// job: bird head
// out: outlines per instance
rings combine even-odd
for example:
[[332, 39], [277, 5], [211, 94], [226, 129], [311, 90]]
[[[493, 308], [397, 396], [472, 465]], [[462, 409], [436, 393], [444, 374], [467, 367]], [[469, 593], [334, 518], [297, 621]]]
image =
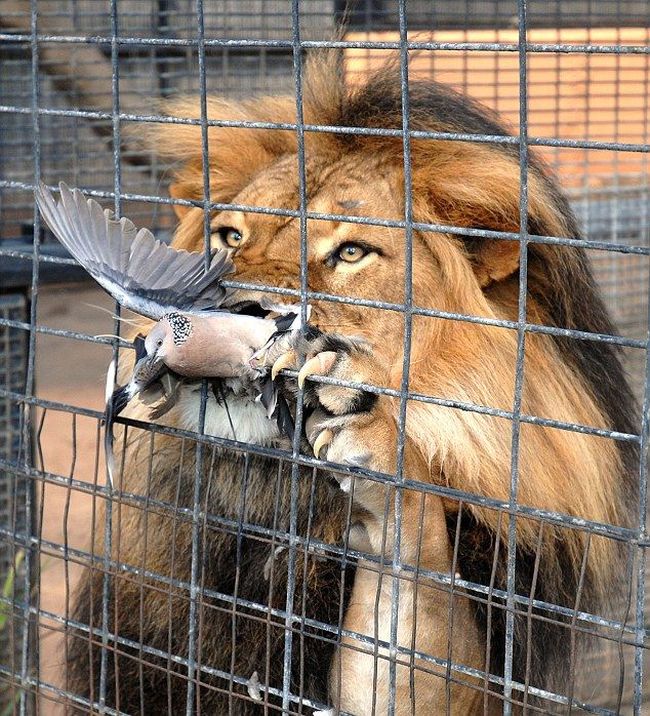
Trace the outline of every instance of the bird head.
[[172, 329], [167, 319], [164, 318], [157, 322], [145, 338], [144, 343], [144, 353], [143, 358], [147, 358], [152, 363], [162, 361], [164, 362], [166, 356], [172, 351], [174, 346], [173, 333]]
[[134, 343], [136, 348], [136, 360], [131, 379], [127, 387], [130, 395], [134, 395], [144, 390], [156, 380], [165, 370], [165, 360], [174, 346], [173, 333], [170, 325], [165, 319], [161, 319], [144, 338], [140, 334]]

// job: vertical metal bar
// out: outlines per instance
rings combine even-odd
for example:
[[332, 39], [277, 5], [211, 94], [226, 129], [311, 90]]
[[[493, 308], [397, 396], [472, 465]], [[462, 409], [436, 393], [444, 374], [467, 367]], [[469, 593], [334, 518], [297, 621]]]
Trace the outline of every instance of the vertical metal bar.
[[[642, 411], [639, 473], [639, 525], [638, 540], [648, 541], [647, 517], [648, 513], [648, 452], [649, 446], [650, 414], [650, 298], [647, 311], [646, 349], [644, 393]], [[633, 709], [636, 715], [642, 712], [644, 696], [643, 692], [644, 676], [645, 638], [646, 573], [647, 559], [646, 548], [638, 546], [639, 555], [636, 590], [636, 638], [635, 657]], [[647, 201], [641, 204], [641, 226], [647, 227], [649, 210]], [[645, 66], [643, 87], [648, 90], [650, 75], [650, 63], [646, 62]], [[647, 126], [650, 113], [647, 98], [644, 108], [645, 126]], [[648, 159], [645, 154], [643, 164], [647, 173]]]
[[450, 716], [452, 712], [452, 697], [451, 693], [452, 683], [451, 679], [452, 675], [451, 670], [453, 651], [454, 600], [455, 592], [455, 585], [457, 577], [459, 548], [462, 526], [463, 504], [460, 500], [457, 507], [456, 524], [453, 547], [452, 560], [450, 572], [450, 579], [448, 604], [447, 651], [447, 663], [445, 669], [445, 710], [446, 716]]
[[[590, 557], [591, 543], [591, 533], [588, 533], [584, 550], [583, 558], [578, 582], [571, 621], [570, 634], [570, 646], [569, 687], [567, 695], [569, 702], [569, 707], [567, 716], [571, 716], [573, 711], [573, 705], [574, 693], [576, 685], [576, 652], [577, 622], [578, 612], [585, 583], [585, 578]], [[532, 613], [532, 602], [528, 611], [530, 616]], [[530, 646], [527, 653], [530, 654]]]
[[[275, 571], [276, 541], [280, 534], [280, 529], [278, 526], [280, 519], [281, 504], [283, 499], [282, 491], [283, 489], [283, 471], [285, 463], [281, 459], [277, 461], [274, 490], [274, 506], [270, 547], [270, 567], [268, 581], [267, 604], [272, 604], [276, 577]], [[264, 665], [265, 671], [264, 682], [268, 684], [271, 672], [272, 624], [272, 611], [269, 607], [265, 614], [266, 637], [265, 644], [265, 660]], [[268, 692], [264, 692], [265, 708], [268, 703]]]
[[424, 524], [426, 505], [426, 496], [424, 492], [420, 492], [420, 500], [416, 548], [415, 570], [413, 590], [412, 628], [411, 632], [409, 662], [409, 691], [411, 700], [410, 711], [412, 716], [417, 716], [416, 699], [415, 668], [415, 653], [417, 646], [416, 636], [418, 627], [418, 591], [421, 583], [420, 576], [422, 549], [424, 542]]
[[507, 563], [506, 634], [504, 665], [504, 697], [503, 710], [504, 716], [511, 716], [513, 683], [512, 678], [514, 637], [514, 597], [516, 589], [516, 561], [517, 543], [515, 510], [517, 506], [519, 475], [519, 458], [521, 423], [521, 406], [524, 374], [526, 309], [527, 301], [528, 191], [527, 78], [527, 0], [518, 0], [519, 114], [519, 164], [520, 172], [519, 219], [520, 249], [516, 370], [512, 422], [511, 476], [510, 485]]
[[[64, 579], [64, 595], [66, 628], [67, 623], [70, 618], [70, 597], [71, 593], [70, 586], [69, 563], [70, 559], [69, 548], [69, 531], [68, 527], [71, 497], [72, 493], [72, 483], [77, 460], [77, 413], [71, 411], [70, 416], [71, 416], [72, 457], [68, 478], [63, 514], [63, 557]], [[68, 640], [64, 639], [63, 651], [65, 664], [69, 664], [69, 655]], [[66, 669], [65, 680], [65, 688], [69, 691], [68, 680], [68, 674]]]
[[[146, 706], [146, 699], [144, 691], [144, 635], [145, 611], [144, 607], [145, 601], [145, 573], [147, 569], [147, 562], [149, 535], [149, 522], [151, 490], [155, 449], [155, 442], [156, 434], [152, 432], [148, 435], [149, 443], [147, 462], [147, 478], [144, 498], [142, 526], [142, 550], [141, 567], [142, 573], [139, 580], [139, 630], [138, 639], [139, 643], [138, 660], [138, 675], [140, 695], [140, 713], [144, 715]], [[119, 550], [121, 522], [121, 499], [117, 506], [117, 512], [116, 561], [121, 559]], [[115, 597], [115, 606], [116, 612], [119, 610], [116, 592]], [[117, 636], [118, 630], [117, 619], [113, 630]], [[124, 445], [124, 457], [126, 450], [126, 439]]]
[[[209, 556], [209, 551], [206, 546], [208, 538], [208, 522], [209, 508], [213, 479], [215, 475], [215, 460], [219, 449], [215, 444], [210, 447], [210, 456], [207, 469], [207, 484], [203, 492], [203, 516], [200, 527], [201, 538], [199, 552], [200, 561], [199, 568], [200, 575], [198, 579], [197, 598], [198, 602], [197, 607], [197, 645], [202, 643], [205, 626], [205, 615], [210, 606], [206, 609], [204, 598], [207, 563]], [[197, 687], [201, 684], [200, 677], [202, 669], [201, 657], [202, 653], [199, 647], [197, 650], [195, 672], [197, 676]], [[201, 711], [201, 691], [197, 688], [196, 697], [196, 707], [192, 714], [199, 716]]]
[[[34, 180], [36, 186], [41, 174], [41, 143], [39, 109], [39, 52], [37, 34], [38, 8], [38, 0], [31, 0], [30, 6], [31, 56], [31, 79], [32, 141]], [[40, 559], [40, 554], [32, 555], [32, 548], [25, 546], [24, 568], [21, 658], [21, 687], [19, 705], [20, 716], [25, 716], [27, 709], [27, 691], [25, 687], [31, 670], [30, 645], [30, 616], [29, 608], [31, 604], [33, 559]], [[28, 363], [24, 389], [26, 397], [32, 397], [34, 390], [37, 311], [39, 280], [40, 228], [40, 215], [34, 204], [34, 219], [29, 339], [28, 344]], [[25, 492], [25, 525], [30, 537], [33, 530], [32, 499], [31, 485], [28, 476], [32, 461], [32, 417], [30, 404], [25, 401], [22, 412], [22, 428], [20, 437], [25, 469], [23, 479], [27, 480]]]
[[[40, 560], [41, 555], [44, 512], [45, 483], [43, 481], [40, 486], [40, 493], [36, 501], [38, 506], [35, 524], [35, 536], [37, 540], [35, 550], [37, 558], [34, 565], [35, 579], [34, 589], [35, 605], [36, 610], [40, 610], [41, 604], [41, 582], [42, 578]], [[35, 436], [35, 443], [37, 454], [35, 466], [40, 465], [40, 470], [45, 472], [45, 464], [41, 440], [48, 410], [43, 408]], [[35, 638], [35, 651], [34, 656], [36, 683], [34, 695], [35, 702], [39, 704], [40, 692], [40, 676], [39, 672], [40, 658], [40, 637], [39, 622], [37, 618]], [[12, 660], [14, 657], [14, 651], [12, 647]]]
[[[379, 693], [378, 688], [379, 678], [379, 665], [380, 661], [379, 654], [380, 649], [379, 642], [383, 640], [383, 632], [380, 627], [381, 601], [383, 586], [383, 580], [386, 573], [387, 547], [389, 520], [389, 516], [391, 497], [394, 487], [389, 481], [383, 485], [384, 495], [384, 517], [379, 552], [379, 560], [377, 580], [373, 604], [373, 628], [372, 632], [373, 644], [373, 661], [371, 713], [375, 715]], [[351, 490], [350, 497], [354, 506], [354, 496]]]
[[[202, 471], [204, 447], [200, 440], [196, 446], [196, 459], [193, 492], [192, 537], [191, 543], [190, 598], [188, 621], [188, 648], [186, 710], [186, 716], [192, 716], [194, 712], [196, 668], [198, 639], [197, 638], [199, 586], [199, 571], [202, 561], [200, 551], [201, 524], [200, 519]], [[202, 155], [203, 203], [204, 220], [203, 225], [205, 271], [210, 268], [210, 176], [207, 113], [207, 92], [204, 13], [203, 0], [196, 0], [198, 69], [199, 69], [201, 145]], [[203, 435], [205, 431], [205, 421], [208, 391], [208, 384], [205, 378], [202, 382], [198, 424], [198, 434]]]
[[410, 137], [409, 130], [410, 115], [407, 12], [406, 0], [400, 0], [399, 5], [400, 65], [400, 77], [402, 112], [404, 187], [404, 237], [405, 241], [404, 306], [403, 363], [400, 390], [400, 400], [398, 424], [395, 488], [392, 569], [392, 595], [390, 621], [389, 654], [389, 679], [388, 712], [394, 715], [396, 704], [397, 672], [397, 650], [398, 644], [401, 556], [401, 534], [403, 499], [404, 466], [407, 411], [409, 383], [412, 328], [413, 289], [412, 284], [412, 250], [413, 216]]
[[[638, 540], [642, 543], [648, 540], [647, 518], [648, 508], [648, 459], [650, 415], [650, 302], [649, 300], [647, 317], [644, 395], [641, 418], [639, 475]], [[643, 703], [643, 693], [645, 642], [645, 614], [647, 547], [639, 546], [638, 551], [637, 582], [636, 587], [636, 641], [634, 663], [634, 691], [633, 706], [635, 714], [641, 714]], [[648, 212], [647, 205], [640, 210]], [[646, 117], [648, 112], [646, 103]]]
[[[92, 536], [89, 549], [89, 562], [92, 564], [95, 560], [95, 552], [97, 528], [97, 498], [99, 494], [98, 488], [100, 477], [100, 472], [99, 465], [102, 428], [101, 420], [97, 420], [95, 434], [96, 434], [95, 459], [93, 478], [93, 483], [94, 493], [92, 497], [91, 509], [90, 533]], [[96, 701], [95, 688], [95, 682], [96, 676], [93, 661], [93, 654], [94, 650], [92, 625], [95, 618], [95, 600], [91, 596], [89, 605], [88, 620], [87, 650], [89, 667], [89, 696], [92, 701]], [[104, 483], [106, 481], [104, 473]]]
[[[235, 575], [233, 591], [233, 601], [231, 609], [231, 644], [230, 677], [228, 688], [228, 702], [229, 714], [232, 710], [234, 701], [234, 678], [236, 671], [237, 618], [239, 614], [237, 607], [240, 586], [243, 534], [243, 524], [246, 519], [248, 492], [248, 487], [251, 469], [251, 456], [246, 452], [243, 456], [243, 477], [240, 492], [240, 502], [237, 521], [235, 557]], [[207, 520], [208, 508], [207, 495], [206, 498], [204, 528]], [[212, 481], [212, 468], [208, 479]]]
[[[337, 650], [341, 650], [342, 644], [342, 633], [345, 615], [345, 596], [346, 578], [350, 578], [346, 570], [350, 563], [349, 558], [350, 526], [352, 522], [352, 513], [356, 483], [356, 480], [352, 479], [350, 493], [347, 500], [345, 526], [343, 533], [343, 549], [338, 563], [340, 576], [339, 599], [336, 627], [335, 642]], [[337, 661], [336, 674], [330, 674], [329, 680], [330, 684], [330, 691], [336, 694], [340, 693], [342, 681], [342, 663], [340, 657]]]
[[[494, 549], [486, 602], [486, 629], [485, 664], [484, 670], [485, 674], [485, 678], [483, 686], [483, 709], [485, 714], [489, 713], [490, 703], [490, 685], [491, 653], [492, 625], [494, 606], [494, 587], [497, 575], [497, 571], [499, 566], [499, 553], [501, 546], [501, 539], [494, 539]], [[499, 510], [496, 528], [496, 534], [501, 535], [503, 519], [503, 512]]]
[[315, 509], [316, 486], [320, 476], [317, 468], [311, 469], [311, 479], [306, 528], [304, 538], [304, 547], [302, 551], [303, 564], [301, 580], [302, 580], [302, 595], [300, 603], [300, 676], [298, 696], [301, 700], [303, 698], [305, 689], [305, 651], [306, 647], [305, 620], [308, 614], [308, 605], [307, 586], [309, 582], [309, 571], [311, 554], [312, 526]]
[[[103, 555], [101, 653], [100, 658], [99, 713], [106, 713], [106, 699], [108, 668], [109, 615], [109, 604], [111, 589], [112, 527], [113, 509], [113, 486], [110, 480], [106, 478], [105, 483], [106, 492]], [[111, 0], [110, 8], [111, 24], [111, 76], [113, 164], [114, 215], [119, 216], [121, 212], [121, 170], [120, 149], [121, 139], [119, 81], [119, 70], [118, 19], [117, 0]], [[114, 379], [116, 375], [119, 356], [119, 342], [116, 338], [112, 345]], [[119, 336], [120, 326], [120, 306], [116, 301], [115, 308], [114, 334]], [[114, 665], [117, 671], [117, 660]]]
[[[180, 519], [179, 514], [179, 506], [184, 464], [186, 444], [186, 439], [182, 438], [180, 449], [180, 457], [178, 467], [175, 471], [176, 475], [176, 486], [171, 514], [172, 526], [172, 533], [170, 543], [171, 555], [169, 572], [170, 580], [176, 579], [176, 558], [177, 532]], [[167, 597], [167, 658], [166, 671], [168, 712], [172, 714], [172, 660], [173, 638], [173, 607], [176, 594], [171, 580]]]
[[[303, 115], [302, 52], [300, 36], [300, 17], [299, 0], [292, 0], [291, 10], [292, 22], [291, 32], [294, 87], [296, 103], [296, 117], [297, 153], [299, 188], [300, 272], [300, 291], [301, 317], [304, 325], [307, 320], [308, 265], [307, 260], [307, 189], [305, 159], [304, 120]], [[292, 631], [293, 613], [296, 583], [298, 496], [300, 474], [298, 462], [293, 461], [291, 468], [290, 503], [287, 569], [287, 591], [285, 607], [285, 628], [283, 670], [282, 701], [283, 713], [288, 711], [290, 706], [293, 636]], [[300, 452], [303, 416], [302, 390], [299, 390], [296, 403], [295, 432], [292, 447], [292, 454], [296, 459]]]
[[[158, 88], [161, 97], [167, 97], [173, 89], [171, 85], [169, 74], [170, 70], [169, 53], [165, 53], [164, 49], [153, 47], [152, 52], [155, 63], [155, 70], [157, 74]], [[159, 37], [168, 37], [171, 35], [169, 17], [171, 12], [170, 5], [170, 0], [157, 0], [156, 15], [156, 31]]]

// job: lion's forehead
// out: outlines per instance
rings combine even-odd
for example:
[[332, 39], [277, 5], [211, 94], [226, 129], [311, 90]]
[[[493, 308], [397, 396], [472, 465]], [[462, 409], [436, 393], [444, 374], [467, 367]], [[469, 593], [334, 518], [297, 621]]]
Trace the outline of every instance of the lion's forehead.
[[[235, 204], [298, 212], [304, 200], [308, 212], [382, 218], [393, 218], [400, 213], [400, 202], [396, 200], [395, 193], [386, 173], [377, 166], [352, 157], [340, 158], [334, 161], [325, 157], [312, 157], [305, 162], [305, 171], [302, 180], [299, 173], [299, 156], [287, 155], [256, 175], [249, 185], [244, 188], [234, 200]], [[264, 223], [281, 229], [289, 223], [292, 216], [259, 214], [248, 219], [257, 223], [264, 217]]]

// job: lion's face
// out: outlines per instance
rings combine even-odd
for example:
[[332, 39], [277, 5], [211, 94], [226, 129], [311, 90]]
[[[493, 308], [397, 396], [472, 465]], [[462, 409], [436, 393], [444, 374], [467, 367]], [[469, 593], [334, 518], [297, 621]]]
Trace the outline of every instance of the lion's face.
[[[405, 229], [344, 221], [307, 219], [307, 279], [309, 292], [402, 305], [405, 300], [406, 242]], [[211, 247], [231, 249], [236, 271], [235, 280], [251, 284], [293, 289], [300, 289], [301, 218], [243, 211], [229, 210], [216, 213], [210, 220]], [[360, 161], [358, 157], [331, 164], [312, 162], [307, 166], [308, 212], [394, 221], [404, 220], [403, 177], [371, 160]], [[323, 330], [364, 337], [390, 362], [396, 360], [402, 347], [403, 316], [400, 311], [355, 305], [349, 301], [310, 300], [313, 323]], [[282, 159], [262, 172], [230, 202], [234, 205], [298, 211], [300, 203], [297, 159], [295, 155]], [[414, 301], [417, 306], [443, 308], [447, 306], [440, 262], [417, 232], [413, 232], [412, 251]], [[178, 230], [185, 247], [201, 250], [203, 243], [203, 210], [194, 208], [185, 215]], [[259, 299], [262, 294], [257, 291], [241, 291], [241, 298]], [[297, 302], [297, 297], [272, 295], [274, 301]], [[444, 242], [448, 250], [453, 244], [449, 237], [436, 236], [437, 243]]]

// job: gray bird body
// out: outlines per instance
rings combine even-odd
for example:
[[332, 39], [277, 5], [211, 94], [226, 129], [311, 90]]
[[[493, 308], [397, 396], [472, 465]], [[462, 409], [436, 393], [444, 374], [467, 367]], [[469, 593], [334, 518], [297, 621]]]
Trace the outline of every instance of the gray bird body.
[[178, 250], [159, 241], [146, 229], [138, 229], [126, 218], [117, 220], [92, 199], [87, 199], [78, 189], [70, 190], [63, 182], [59, 185], [61, 198], [58, 204], [42, 182], [36, 192], [37, 203], [43, 217], [59, 240], [100, 285], [123, 306], [156, 322], [147, 335], [135, 338], [136, 360], [132, 376], [126, 385], [113, 390], [114, 366], [109, 369], [107, 378], [106, 445], [110, 480], [112, 456], [112, 421], [137, 394], [148, 404], [152, 397], [163, 400], [164, 407], [155, 413], [162, 416], [178, 399], [180, 382], [205, 378], [238, 380], [256, 391], [270, 418], [275, 418], [281, 431], [291, 435], [293, 424], [286, 402], [277, 394], [261, 356], [277, 340], [301, 327], [299, 315], [293, 307], [274, 307], [275, 318], [262, 318], [226, 310], [230, 295], [220, 280], [234, 269], [227, 250], [213, 251], [208, 268], [202, 254]]
[[[214, 377], [232, 378], [237, 377], [259, 377], [260, 373], [249, 365], [249, 361], [257, 349], [266, 343], [276, 330], [274, 321], [256, 317], [225, 312], [216, 312], [212, 314], [195, 315], [171, 314], [162, 318], [148, 336], [154, 341], [161, 339], [163, 343], [158, 350], [158, 355], [164, 362], [167, 367], [184, 376], [191, 378]], [[180, 315], [188, 327], [187, 337], [176, 337], [176, 333], [169, 321]]]

